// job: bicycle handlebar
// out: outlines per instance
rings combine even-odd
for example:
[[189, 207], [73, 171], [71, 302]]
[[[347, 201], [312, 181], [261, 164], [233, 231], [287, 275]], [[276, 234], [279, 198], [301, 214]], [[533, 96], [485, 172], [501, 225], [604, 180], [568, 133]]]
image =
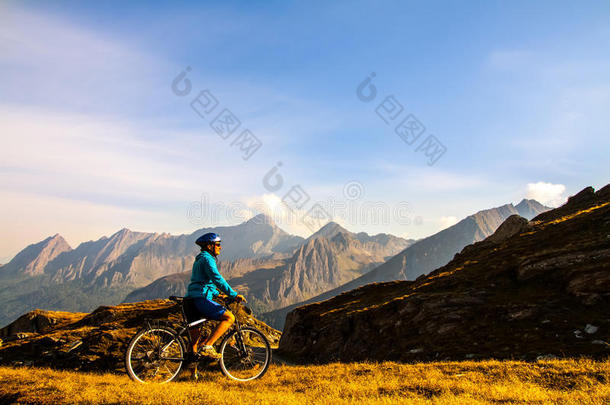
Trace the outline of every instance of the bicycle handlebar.
[[252, 313], [252, 309], [245, 305], [245, 301], [239, 301], [235, 298], [226, 297], [225, 299], [227, 303], [227, 306], [233, 304], [241, 304], [243, 307], [246, 314], [251, 315]]
[[[240, 301], [238, 302], [235, 298], [231, 298], [227, 297], [225, 298], [224, 298], [227, 304], [227, 306], [235, 303], [240, 304], [242, 305], [246, 314], [251, 315], [253, 311], [249, 307], [245, 305], [244, 301]], [[177, 303], [177, 304], [181, 304], [183, 302], [184, 298], [185, 297], [169, 296], [168, 299]]]

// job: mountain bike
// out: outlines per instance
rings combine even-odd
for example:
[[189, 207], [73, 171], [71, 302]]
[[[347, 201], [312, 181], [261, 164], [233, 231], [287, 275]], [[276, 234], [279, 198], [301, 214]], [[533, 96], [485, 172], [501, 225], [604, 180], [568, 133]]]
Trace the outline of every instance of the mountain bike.
[[[125, 367], [131, 379], [143, 383], [165, 383], [175, 380], [183, 370], [183, 366], [190, 362], [193, 357], [192, 345], [189, 328], [200, 326], [200, 336], [204, 336], [203, 326], [208, 320], [203, 318], [188, 324], [182, 305], [183, 297], [172, 296], [168, 298], [181, 306], [182, 321], [176, 330], [170, 326], [158, 321], [147, 321], [145, 326], [133, 336], [128, 345], [125, 356]], [[241, 325], [237, 318], [220, 344], [219, 352], [221, 356], [219, 360], [220, 369], [225, 376], [238, 381], [249, 381], [259, 378], [264, 375], [270, 364], [272, 355], [270, 343], [264, 334], [256, 328]], [[239, 305], [235, 300], [230, 300], [227, 306], [232, 304]], [[251, 315], [251, 310], [244, 305], [245, 312]]]

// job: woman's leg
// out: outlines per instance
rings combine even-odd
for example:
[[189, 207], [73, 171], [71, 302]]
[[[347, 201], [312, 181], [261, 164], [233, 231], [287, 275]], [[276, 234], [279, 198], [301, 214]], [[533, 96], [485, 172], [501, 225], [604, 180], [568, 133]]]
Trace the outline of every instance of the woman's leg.
[[230, 311], [226, 310], [220, 318], [220, 322], [214, 331], [210, 335], [202, 344], [207, 345], [211, 346], [230, 328], [230, 326], [234, 323], [235, 319], [234, 315]]
[[200, 336], [200, 328], [198, 327], [194, 327], [189, 329], [192, 345], [192, 349], [196, 354]]

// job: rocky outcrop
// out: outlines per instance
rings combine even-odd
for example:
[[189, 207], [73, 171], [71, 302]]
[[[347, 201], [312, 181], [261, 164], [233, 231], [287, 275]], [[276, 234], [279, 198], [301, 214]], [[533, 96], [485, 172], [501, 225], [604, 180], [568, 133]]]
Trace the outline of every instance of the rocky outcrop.
[[[76, 314], [47, 311], [32, 311], [2, 330], [2, 341], [0, 341], [0, 365], [27, 365], [87, 371], [110, 371], [124, 373], [124, 359], [126, 346], [131, 338], [148, 320], [152, 323], [159, 322], [170, 325], [177, 325], [181, 318], [179, 306], [168, 300], [155, 300], [143, 302], [101, 307], [89, 314]], [[277, 346], [281, 334], [245, 312], [241, 307], [230, 307], [240, 322], [253, 326], [265, 333], [273, 346]], [[212, 323], [205, 325], [205, 332], [210, 334]]]
[[61, 328], [82, 318], [88, 314], [84, 313], [78, 313], [59, 311], [54, 311], [34, 310], [22, 316], [4, 328], [0, 329], [0, 338], [5, 339], [15, 337], [19, 334], [28, 333], [45, 333], [55, 329]]
[[492, 358], [514, 358], [532, 360], [546, 357], [587, 356], [606, 359], [610, 354], [610, 320], [608, 316], [610, 305], [610, 199], [606, 188], [592, 194], [585, 189], [564, 206], [538, 217], [528, 225], [517, 217], [510, 218], [494, 237], [465, 248], [446, 265], [414, 281], [397, 281], [371, 284], [342, 294], [326, 301], [297, 308], [288, 314], [280, 346], [281, 354], [311, 361], [397, 360], [404, 361]]
[[528, 220], [518, 215], [511, 215], [508, 219], [504, 221], [496, 231], [490, 236], [485, 239], [485, 241], [496, 243], [500, 243], [509, 238], [517, 234], [525, 232], [531, 228]]

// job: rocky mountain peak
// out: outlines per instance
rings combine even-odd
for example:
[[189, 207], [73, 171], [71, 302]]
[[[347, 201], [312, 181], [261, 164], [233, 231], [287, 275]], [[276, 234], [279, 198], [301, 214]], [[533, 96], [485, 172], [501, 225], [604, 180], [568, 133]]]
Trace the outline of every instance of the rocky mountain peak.
[[310, 237], [310, 239], [320, 237], [331, 238], [337, 234], [342, 233], [350, 234], [352, 233], [341, 226], [338, 223], [330, 221], [322, 227]]
[[35, 244], [30, 245], [23, 250], [18, 254], [8, 263], [0, 268], [6, 273], [21, 274], [25, 274], [33, 276], [43, 274], [45, 266], [63, 252], [71, 251], [72, 249], [61, 235], [55, 234]]
[[268, 225], [272, 227], [272, 228], [276, 228], [277, 226], [274, 221], [269, 215], [262, 213], [251, 218], [243, 224], [248, 225]]
[[523, 199], [520, 203], [515, 206], [515, 208], [520, 216], [527, 219], [531, 219], [537, 215], [538, 213], [546, 211], [552, 208], [547, 207], [537, 201], [533, 199]]

